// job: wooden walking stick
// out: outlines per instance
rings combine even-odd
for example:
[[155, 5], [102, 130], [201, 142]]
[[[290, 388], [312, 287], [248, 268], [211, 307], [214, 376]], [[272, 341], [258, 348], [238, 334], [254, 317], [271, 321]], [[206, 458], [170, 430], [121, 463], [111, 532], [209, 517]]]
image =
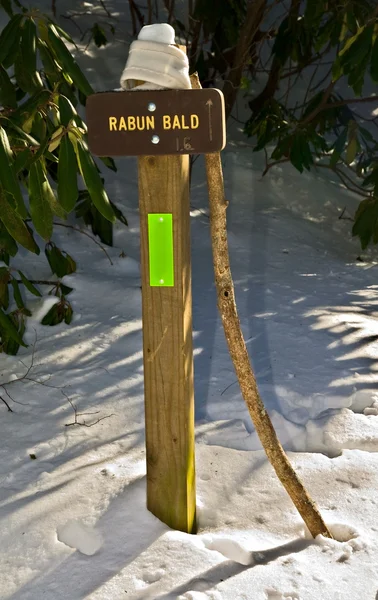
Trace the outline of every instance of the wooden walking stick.
[[[315, 537], [320, 534], [332, 538], [331, 534], [323, 520], [319, 511], [292, 466], [278, 438], [260, 395], [241, 328], [236, 305], [234, 291], [234, 285], [231, 273], [226, 222], [226, 212], [228, 203], [225, 198], [223, 176], [220, 153], [212, 153], [205, 156], [209, 198], [211, 238], [215, 279], [218, 301], [218, 305], [229, 350], [244, 400], [262, 445], [279, 479], [289, 495], [312, 535]], [[192, 88], [200, 88], [200, 82], [196, 74], [191, 76]]]

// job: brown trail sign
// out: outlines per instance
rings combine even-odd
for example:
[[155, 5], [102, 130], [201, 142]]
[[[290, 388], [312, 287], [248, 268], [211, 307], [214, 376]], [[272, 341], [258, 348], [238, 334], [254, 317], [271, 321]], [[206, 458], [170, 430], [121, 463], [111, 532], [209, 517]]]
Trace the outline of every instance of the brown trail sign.
[[90, 150], [97, 156], [139, 156], [138, 167], [140, 221], [141, 225], [141, 257], [146, 446], [147, 472], [147, 506], [154, 515], [173, 528], [193, 533], [196, 528], [195, 462], [194, 457], [194, 394], [193, 371], [189, 184], [189, 154], [218, 152], [225, 146], [225, 115], [223, 94], [217, 89], [191, 90], [135, 90], [131, 91], [98, 93], [87, 99], [88, 142]]
[[203, 89], [199, 90], [165, 90], [109, 92], [100, 93], [89, 97], [87, 102], [88, 142], [91, 152], [98, 156], [131, 156], [212, 153], [221, 151], [225, 145], [225, 115], [223, 95], [218, 89]]

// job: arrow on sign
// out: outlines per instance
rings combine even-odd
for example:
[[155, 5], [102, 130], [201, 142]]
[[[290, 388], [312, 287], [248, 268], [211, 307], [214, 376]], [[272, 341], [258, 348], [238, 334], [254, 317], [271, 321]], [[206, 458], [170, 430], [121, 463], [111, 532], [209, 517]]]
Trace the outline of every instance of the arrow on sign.
[[207, 99], [206, 106], [208, 107], [209, 115], [209, 138], [211, 142], [213, 138], [212, 125], [212, 110], [213, 102], [210, 98], [208, 101]]

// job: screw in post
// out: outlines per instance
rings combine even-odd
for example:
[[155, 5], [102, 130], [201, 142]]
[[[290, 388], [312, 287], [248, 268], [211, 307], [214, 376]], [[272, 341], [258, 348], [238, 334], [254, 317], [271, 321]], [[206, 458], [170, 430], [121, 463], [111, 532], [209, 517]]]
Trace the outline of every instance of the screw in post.
[[148, 105], [148, 111], [153, 112], [156, 110], [156, 104], [152, 102], [151, 101]]
[[160, 141], [160, 137], [157, 135], [153, 135], [151, 139], [152, 143], [154, 144], [158, 144]]

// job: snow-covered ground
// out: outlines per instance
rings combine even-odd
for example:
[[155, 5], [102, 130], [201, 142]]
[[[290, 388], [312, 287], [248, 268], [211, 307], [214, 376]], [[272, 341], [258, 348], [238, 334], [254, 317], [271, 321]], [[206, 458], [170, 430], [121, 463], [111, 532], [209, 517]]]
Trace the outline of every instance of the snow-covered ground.
[[[336, 541], [308, 538], [298, 514], [266, 461], [240, 394], [217, 312], [213, 279], [205, 178], [201, 159], [195, 164], [192, 194], [193, 290], [197, 431], [197, 474], [199, 533], [195, 536], [169, 530], [146, 510], [141, 312], [136, 160], [120, 159], [118, 174], [106, 174], [110, 196], [126, 212], [130, 227], [116, 226], [115, 247], [108, 250], [114, 265], [90, 240], [66, 228], [59, 231], [56, 241], [78, 261], [78, 273], [65, 279], [75, 290], [70, 296], [75, 312], [72, 326], [44, 327], [38, 323], [50, 300], [29, 298], [33, 314], [26, 337], [31, 345], [16, 357], [1, 356], [0, 383], [11, 382], [6, 388], [12, 398], [13, 414], [0, 402], [0, 598], [4, 600], [282, 600], [378, 599], [378, 383], [378, 291], [376, 262], [364, 254], [366, 262], [357, 261], [360, 251], [357, 240], [350, 240], [350, 221], [338, 219], [345, 206], [351, 215], [358, 201], [336, 183], [312, 174], [301, 175], [288, 165], [275, 168], [262, 180], [262, 157], [253, 153], [250, 143], [233, 125], [223, 159], [229, 209], [229, 242], [241, 321], [263, 397], [289, 455], [335, 535]], [[128, 49], [121, 39], [125, 2], [112, 3], [112, 10], [119, 8], [121, 24], [116, 43], [99, 51], [89, 50], [80, 60], [98, 90], [116, 88]], [[44, 260], [20, 254], [23, 271], [37, 280], [50, 277]], [[34, 358], [34, 365], [27, 380], [18, 381]], [[72, 425], [76, 416], [67, 396], [77, 408], [77, 420], [92, 427]]]

